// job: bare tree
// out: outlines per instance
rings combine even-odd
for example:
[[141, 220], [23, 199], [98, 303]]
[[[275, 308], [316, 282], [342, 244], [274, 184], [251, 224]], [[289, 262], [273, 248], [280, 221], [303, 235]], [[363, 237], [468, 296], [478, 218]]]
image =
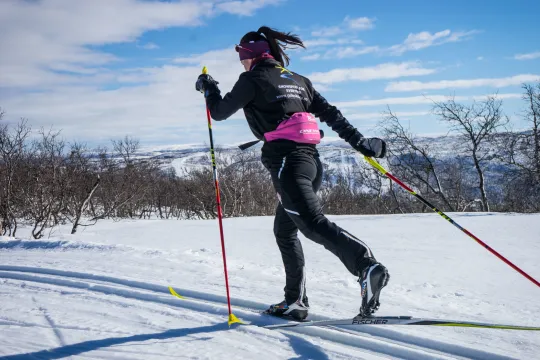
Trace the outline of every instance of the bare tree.
[[24, 211], [23, 216], [32, 226], [32, 236], [36, 239], [43, 237], [45, 229], [57, 225], [62, 222], [66, 204], [67, 179], [64, 165], [63, 150], [65, 145], [58, 132], [41, 130], [39, 132], [39, 138], [33, 140], [30, 150], [25, 162], [22, 166], [26, 176], [21, 185], [21, 205]]
[[152, 178], [152, 173], [157, 170], [157, 163], [152, 160], [137, 158], [135, 156], [139, 148], [139, 141], [126, 136], [123, 140], [112, 140], [114, 153], [110, 154], [106, 148], [99, 149], [99, 165], [101, 181], [95, 195], [101, 205], [98, 213], [95, 214], [91, 221], [108, 218], [139, 217], [153, 185]]
[[91, 157], [87, 152], [83, 144], [75, 142], [71, 146], [71, 150], [69, 155], [66, 160], [66, 169], [68, 178], [67, 201], [66, 217], [70, 218], [73, 224], [71, 234], [75, 234], [81, 222], [81, 220], [96, 190], [100, 183], [100, 174], [95, 171]]
[[538, 182], [540, 182], [540, 80], [535, 86], [528, 84], [523, 84], [522, 88], [524, 89], [523, 99], [527, 102], [528, 109], [525, 115], [526, 119], [531, 125], [532, 134], [530, 135], [532, 148], [530, 152], [529, 158], [532, 163], [532, 167]]
[[530, 128], [520, 131], [507, 132], [498, 138], [499, 142], [498, 159], [508, 166], [501, 180], [504, 193], [504, 199], [503, 210], [510, 211], [516, 211], [535, 212], [540, 211], [540, 82], [534, 85], [528, 84], [523, 84], [523, 99], [525, 103], [525, 110], [522, 114], [525, 121], [530, 124]]
[[508, 141], [504, 144], [509, 162], [524, 171], [536, 181], [540, 183], [540, 81], [535, 86], [528, 84], [523, 84], [524, 93], [522, 97], [526, 104], [526, 109], [523, 115], [525, 120], [531, 125], [530, 130], [520, 132], [516, 132], [507, 137]]
[[117, 155], [121, 157], [126, 165], [130, 165], [132, 163], [133, 157], [140, 147], [140, 141], [131, 137], [126, 135], [123, 139], [117, 140], [111, 140], [113, 146], [113, 150]]
[[[21, 119], [15, 127], [14, 131], [10, 131], [8, 124], [0, 124], [0, 177], [2, 185], [0, 196], [0, 226], [1, 234], [7, 234], [10, 236], [15, 236], [17, 231], [18, 219], [22, 216], [20, 202], [21, 200], [20, 187], [23, 175], [20, 170], [27, 154], [27, 140], [30, 134], [31, 129], [27, 126], [27, 120]], [[4, 113], [0, 108], [0, 121]]]
[[475, 170], [478, 176], [478, 189], [481, 195], [482, 211], [490, 211], [490, 206], [488, 197], [486, 191], [485, 164], [495, 156], [493, 149], [490, 145], [494, 136], [503, 128], [508, 124], [509, 120], [503, 113], [502, 108], [502, 101], [495, 96], [488, 96], [485, 100], [468, 105], [461, 104], [452, 99], [445, 102], [435, 103], [433, 107], [433, 112], [438, 115], [441, 121], [446, 122], [451, 126], [451, 130], [457, 133], [466, 147], [466, 153], [471, 156]]
[[[22, 119], [17, 126], [0, 123], [0, 233], [15, 236], [18, 224], [30, 225], [35, 238], [43, 237], [47, 228], [68, 222], [73, 224], [72, 233], [82, 226], [90, 226], [100, 219], [143, 218], [209, 219], [217, 216], [214, 184], [208, 154], [192, 157], [194, 166], [178, 171], [164, 166], [163, 160], [140, 155], [140, 142], [128, 136], [112, 142], [112, 152], [105, 148], [87, 150], [83, 144], [74, 143], [68, 150], [57, 132], [42, 130], [38, 138], [31, 142], [29, 128]], [[403, 125], [389, 108], [380, 126], [388, 144], [388, 158], [381, 161], [396, 176], [419, 191], [440, 209], [454, 211], [540, 211], [540, 164], [539, 135], [540, 84], [534, 86], [524, 84], [525, 116], [531, 125], [531, 130], [511, 133], [498, 132], [508, 121], [502, 113], [500, 101], [493, 97], [467, 107], [451, 101], [434, 105], [434, 112], [450, 124], [461, 143], [448, 153], [441, 149], [441, 139], [419, 138]], [[362, 161], [358, 161], [352, 150], [337, 147], [320, 149], [322, 158], [337, 163], [339, 167], [324, 165], [325, 173], [319, 195], [326, 213], [336, 214], [401, 213], [427, 211], [426, 205], [411, 200], [408, 193], [397, 189], [395, 184]], [[273, 215], [277, 200], [268, 172], [260, 162], [258, 150], [241, 152], [228, 149], [217, 149], [218, 167], [223, 212], [226, 217]], [[501, 144], [497, 159], [492, 144], [495, 139]], [[486, 186], [486, 173], [491, 184]]]
[[[445, 208], [451, 211], [455, 210], [444, 186], [444, 173], [442, 163], [438, 156], [437, 151], [431, 147], [429, 143], [421, 143], [417, 137], [409, 130], [404, 128], [397, 116], [389, 109], [384, 113], [384, 117], [379, 126], [382, 131], [383, 135], [391, 144], [388, 151], [389, 164], [393, 172], [400, 177], [422, 191], [425, 196], [433, 194], [441, 201]], [[425, 211], [425, 205], [421, 209]]]

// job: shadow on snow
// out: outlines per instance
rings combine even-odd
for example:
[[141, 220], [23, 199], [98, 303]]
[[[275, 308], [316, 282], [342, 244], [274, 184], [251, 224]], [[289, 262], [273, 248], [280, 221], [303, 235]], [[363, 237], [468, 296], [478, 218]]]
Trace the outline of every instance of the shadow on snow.
[[48, 360], [55, 359], [59, 359], [71, 356], [79, 355], [83, 353], [131, 342], [142, 342], [150, 340], [163, 340], [203, 333], [219, 332], [228, 329], [227, 323], [220, 323], [215, 325], [193, 328], [187, 328], [173, 329], [158, 333], [141, 334], [123, 337], [114, 337], [97, 340], [91, 340], [46, 350], [2, 357], [0, 359], [6, 360], [17, 359], [30, 359], [34, 358]]
[[[6, 360], [39, 359], [47, 360], [58, 359], [79, 355], [83, 353], [132, 342], [142, 342], [152, 340], [164, 340], [198, 334], [219, 332], [230, 329], [226, 323], [220, 323], [215, 325], [193, 328], [187, 328], [173, 329], [158, 333], [143, 334], [121, 337], [114, 337], [97, 340], [91, 340], [78, 343], [40, 351], [0, 357], [0, 359]], [[328, 357], [320, 347], [298, 336], [292, 335], [286, 335], [289, 339], [290, 345], [298, 356], [290, 359], [292, 360], [323, 359], [328, 359]], [[198, 340], [212, 340], [211, 336]]]

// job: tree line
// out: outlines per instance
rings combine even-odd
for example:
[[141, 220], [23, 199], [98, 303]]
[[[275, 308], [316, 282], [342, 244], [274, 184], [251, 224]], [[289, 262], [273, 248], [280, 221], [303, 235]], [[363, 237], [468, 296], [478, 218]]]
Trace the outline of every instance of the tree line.
[[[66, 143], [58, 132], [39, 130], [37, 136], [31, 136], [32, 130], [24, 118], [14, 125], [3, 121], [4, 112], [0, 110], [0, 234], [14, 236], [21, 225], [30, 226], [33, 237], [37, 239], [47, 235], [47, 230], [61, 224], [71, 224], [73, 233], [102, 219], [143, 218], [178, 219], [211, 219], [217, 216], [211, 166], [182, 169], [180, 174], [157, 159], [139, 156], [140, 141], [130, 137], [111, 141], [110, 146], [90, 149], [80, 142]], [[437, 145], [445, 141], [431, 142], [412, 133], [389, 107], [378, 126], [388, 144], [388, 154], [384, 164], [396, 177], [408, 184], [443, 211], [540, 212], [540, 84], [523, 84], [523, 116], [529, 126], [526, 130], [513, 131], [500, 99], [495, 95], [465, 105], [452, 99], [433, 103], [432, 114], [449, 127], [448, 139], [453, 154]], [[326, 167], [320, 196], [326, 214], [387, 214], [431, 211], [367, 164], [360, 162], [353, 166], [339, 169]], [[218, 150], [217, 155], [223, 212], [225, 217], [258, 216], [274, 214], [277, 201], [267, 170], [261, 165], [259, 150], [228, 152]]]

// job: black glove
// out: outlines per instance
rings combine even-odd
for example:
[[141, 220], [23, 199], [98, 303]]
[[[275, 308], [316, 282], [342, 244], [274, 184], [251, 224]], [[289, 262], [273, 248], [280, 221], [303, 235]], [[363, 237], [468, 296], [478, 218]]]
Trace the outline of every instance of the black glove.
[[379, 138], [366, 138], [357, 131], [348, 141], [351, 146], [362, 154], [366, 156], [371, 157], [381, 158], [385, 156], [386, 152], [386, 145], [385, 141]]
[[211, 93], [219, 92], [219, 90], [217, 86], [218, 82], [211, 77], [210, 75], [206, 74], [201, 74], [198, 78], [195, 85], [196, 90], [205, 94], [205, 97], [209, 95]]

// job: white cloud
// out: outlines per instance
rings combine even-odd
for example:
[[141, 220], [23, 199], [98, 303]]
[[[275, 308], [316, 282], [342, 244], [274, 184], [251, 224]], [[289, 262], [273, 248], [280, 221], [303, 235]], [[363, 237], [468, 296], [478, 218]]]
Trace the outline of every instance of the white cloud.
[[[384, 98], [380, 99], [365, 99], [353, 101], [332, 103], [339, 108], [348, 108], [393, 105], [409, 105], [432, 104], [435, 102], [443, 102], [452, 99], [459, 101], [480, 100], [485, 99], [486, 95], [464, 96], [454, 96], [452, 97], [444, 95], [428, 95], [424, 96], [420, 95], [421, 96]], [[506, 93], [504, 94], [497, 94], [497, 98], [502, 99], [520, 99], [523, 95], [519, 93]]]
[[222, 11], [233, 14], [244, 16], [250, 16], [254, 14], [257, 10], [263, 7], [270, 5], [276, 5], [286, 0], [246, 0], [242, 1], [227, 1], [217, 4], [216, 8]]
[[478, 55], [477, 60], [480, 61], [484, 60], [484, 57], [483, 56], [479, 56]]
[[311, 35], [317, 37], [331, 37], [340, 34], [343, 30], [339, 26], [335, 26], [333, 27], [324, 27], [317, 29], [319, 30], [312, 31]]
[[[206, 117], [202, 95], [194, 90], [194, 84], [203, 64], [209, 66], [211, 74], [217, 78], [224, 90], [230, 89], [243, 69], [234, 50], [230, 48], [177, 59], [173, 63], [153, 67], [121, 68], [123, 59], [97, 49], [99, 45], [131, 42], [135, 44], [144, 32], [172, 27], [197, 26], [212, 17], [224, 13], [248, 15], [260, 7], [277, 2], [212, 0], [194, 1], [103, 0], [83, 1], [57, 0], [27, 1], [0, 0], [0, 97], [9, 119], [28, 118], [32, 126], [60, 129], [66, 138], [97, 142], [130, 133], [145, 141], [156, 142], [186, 141], [200, 134], [200, 142], [206, 141]], [[155, 47], [150, 42], [143, 45], [149, 48]], [[242, 6], [242, 11], [237, 10], [234, 6]]]
[[308, 61], [312, 61], [317, 60], [321, 58], [321, 54], [319, 53], [316, 53], [312, 54], [301, 57], [301, 60]]
[[335, 39], [329, 39], [322, 38], [318, 39], [315, 39], [307, 40], [303, 42], [306, 47], [306, 48], [321, 47], [335, 45], [345, 45], [347, 44], [360, 45], [364, 43], [362, 40], [358, 39], [349, 39], [345, 38]]
[[379, 51], [379, 48], [375, 46], [358, 48], [350, 46], [345, 47], [340, 47], [332, 49], [327, 51], [323, 54], [317, 53], [312, 54], [301, 57], [302, 60], [307, 61], [312, 61], [322, 59], [341, 59], [354, 57], [365, 54], [372, 53]]
[[335, 91], [335, 89], [328, 85], [323, 84], [319, 83], [313, 83], [313, 87], [319, 92], [326, 92]]
[[349, 29], [360, 30], [368, 30], [374, 28], [375, 24], [374, 26], [375, 19], [367, 18], [368, 17], [351, 18], [347, 16], [344, 21], [347, 25], [348, 25]]
[[[383, 116], [382, 112], [363, 113], [351, 112], [347, 112], [343, 115], [349, 120], [378, 120]], [[401, 118], [416, 117], [429, 115], [431, 113], [428, 111], [417, 111], [405, 112], [399, 111], [395, 113]]]
[[479, 32], [475, 30], [464, 32], [453, 32], [447, 28], [446, 30], [440, 31], [433, 34], [427, 31], [409, 34], [402, 44], [394, 45], [386, 50], [393, 55], [401, 55], [408, 51], [415, 51], [429, 47], [436, 46], [451, 42], [458, 42], [469, 38]]
[[[329, 47], [325, 54], [316, 59], [340, 59], [353, 57], [370, 53], [400, 55], [408, 51], [415, 51], [427, 48], [433, 46], [438, 46], [446, 43], [462, 41], [468, 39], [474, 34], [479, 33], [476, 30], [464, 32], [453, 32], [449, 29], [431, 34], [430, 32], [410, 33], [403, 43], [388, 47], [372, 46], [368, 46], [360, 48], [349, 45], [363, 44], [362, 40], [354, 39], [333, 39], [330, 35], [334, 36], [344, 32], [347, 26], [362, 26], [359, 24], [369, 24], [373, 25], [373, 20], [366, 18], [351, 19], [347, 18], [343, 22], [353, 24], [328, 28], [311, 34], [321, 36], [326, 35], [327, 37], [309, 40], [305, 42], [306, 46], [311, 47]], [[315, 60], [315, 57], [310, 57], [306, 60]]]
[[311, 40], [307, 40], [303, 41], [304, 44], [306, 48], [321, 47], [335, 44], [335, 41], [332, 39], [309, 39]]
[[498, 88], [519, 85], [526, 82], [534, 82], [540, 80], [540, 75], [526, 74], [503, 78], [489, 78], [475, 79], [453, 80], [447, 80], [428, 82], [413, 81], [391, 82], [384, 90], [388, 92], [407, 91], [435, 90], [459, 88], [486, 87], [491, 87]]
[[235, 63], [236, 67], [242, 68], [241, 64], [239, 60], [238, 55], [235, 51], [233, 47], [225, 49], [213, 50], [200, 54], [194, 54], [187, 56], [174, 58], [171, 62], [179, 64], [200, 65], [207, 65], [209, 68], [215, 65], [218, 66], [225, 64]]
[[365, 42], [353, 36], [354, 37], [337, 37], [339, 34], [343, 36], [346, 30], [354, 30], [352, 31], [366, 30], [373, 27], [374, 19], [364, 18], [366, 17], [356, 18], [351, 18], [347, 16], [340, 25], [319, 28], [311, 33], [315, 38], [304, 41], [305, 47], [309, 49], [331, 47], [338, 47], [323, 53], [309, 54], [300, 59], [308, 61], [318, 60], [322, 58], [326, 59], [335, 58], [334, 54], [338, 54], [338, 58], [352, 57], [373, 51], [372, 49], [366, 50], [366, 48], [360, 49], [356, 49], [350, 45], [361, 45]]
[[[150, 68], [132, 69], [116, 76], [123, 77], [122, 81], [137, 84], [109, 90], [88, 86], [60, 86], [49, 92], [26, 93], [15, 96], [3, 96], [2, 106], [11, 118], [25, 117], [30, 119], [32, 127], [49, 127], [53, 125], [55, 129], [62, 129], [62, 134], [69, 139], [80, 139], [106, 142], [112, 137], [122, 136], [127, 133], [132, 133], [145, 142], [185, 142], [191, 140], [198, 142], [206, 142], [207, 136], [206, 117], [204, 107], [204, 97], [194, 89], [194, 83], [204, 64], [208, 65], [210, 73], [219, 81], [221, 89], [228, 90], [235, 83], [243, 69], [233, 49], [223, 49], [193, 56], [193, 60], [183, 59], [181, 66], [169, 65]], [[234, 118], [242, 118], [243, 114], [239, 113]]]
[[417, 76], [428, 75], [436, 72], [436, 70], [422, 67], [420, 63], [416, 62], [404, 62], [402, 63], [386, 63], [371, 67], [351, 68], [340, 68], [325, 72], [320, 72], [314, 73], [308, 76], [313, 82], [328, 84], [350, 81], [367, 81], [379, 79], [391, 79], [408, 76]]
[[[496, 96], [497, 98], [502, 100], [507, 99], [522, 99], [523, 95], [524, 94], [516, 93], [505, 93], [501, 94], [496, 94]], [[486, 95], [476, 95], [472, 96], [472, 99], [478, 101], [478, 100], [482, 100], [486, 98], [487, 95], [491, 96], [494, 94], [488, 94]]]
[[103, 66], [119, 59], [114, 56], [90, 47], [117, 43], [134, 42], [143, 32], [171, 27], [201, 25], [204, 19], [226, 12], [237, 14], [236, 7], [242, 7], [242, 15], [252, 14], [254, 10], [266, 5], [276, 3], [265, 0], [228, 1], [216, 0], [172, 2], [133, 0], [104, 0], [82, 1], [60, 0], [26, 1], [0, 0], [0, 48], [2, 52], [0, 59], [0, 83], [5, 87], [21, 88], [32, 87], [51, 88], [60, 84], [69, 85], [85, 83], [88, 79], [68, 74], [61, 74], [51, 71], [51, 67], [61, 64], [65, 67], [79, 68], [78, 74], [84, 73], [97, 66]]
[[366, 47], [358, 48], [352, 47], [342, 47], [333, 49], [326, 52], [325, 57], [327, 59], [336, 59], [334, 58], [340, 59], [354, 57], [365, 54], [377, 52], [379, 51], [379, 47], [375, 46]]
[[535, 52], [523, 54], [516, 54], [514, 57], [514, 59], [519, 60], [530, 60], [540, 58], [540, 51]]
[[343, 33], [347, 31], [347, 30], [358, 31], [368, 30], [374, 28], [375, 19], [371, 19], [366, 17], [352, 18], [348, 16], [339, 25], [327, 27], [321, 27], [316, 30], [312, 31], [311, 35], [315, 37], [332, 37]]

